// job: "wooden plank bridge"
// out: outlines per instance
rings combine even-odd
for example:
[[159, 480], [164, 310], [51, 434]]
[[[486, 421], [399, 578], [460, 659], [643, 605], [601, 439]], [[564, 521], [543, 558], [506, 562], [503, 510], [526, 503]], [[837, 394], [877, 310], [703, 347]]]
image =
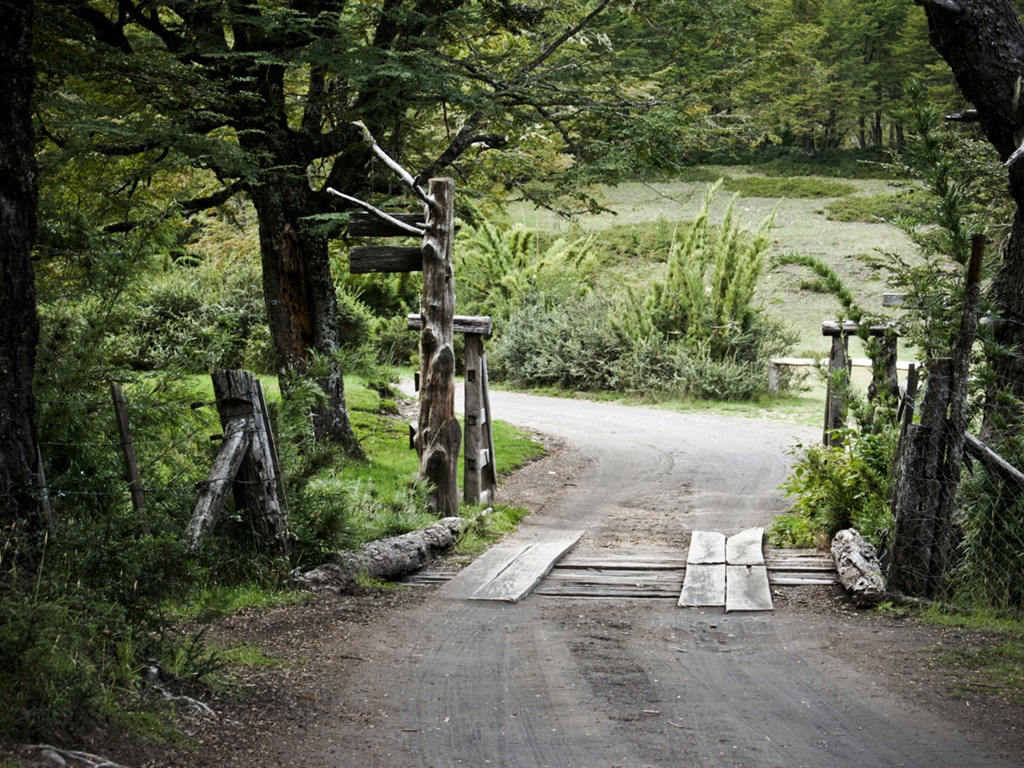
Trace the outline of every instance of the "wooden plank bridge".
[[[548, 571], [538, 579], [529, 594], [540, 597], [609, 600], [657, 599], [679, 601], [687, 570], [688, 551], [684, 548], [676, 548], [644, 546], [601, 550], [570, 550], [554, 562], [547, 565]], [[837, 582], [834, 562], [828, 553], [810, 549], [781, 549], [765, 548], [764, 562], [770, 589], [814, 585], [831, 585]], [[423, 570], [409, 577], [405, 583], [418, 586], [439, 584], [451, 581], [460, 571], [453, 571], [441, 564]], [[478, 589], [453, 584], [446, 590], [450, 596], [467, 598]], [[502, 569], [492, 561], [489, 566], [496, 572]], [[484, 592], [475, 599], [484, 598]], [[516, 601], [526, 595], [519, 594]]]

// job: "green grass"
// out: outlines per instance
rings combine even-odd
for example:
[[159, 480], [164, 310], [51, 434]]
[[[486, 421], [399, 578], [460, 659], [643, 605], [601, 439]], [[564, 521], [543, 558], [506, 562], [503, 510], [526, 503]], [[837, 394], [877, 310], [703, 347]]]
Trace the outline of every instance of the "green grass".
[[830, 221], [853, 223], [857, 222], [872, 223], [883, 221], [891, 221], [899, 217], [916, 214], [920, 216], [923, 210], [931, 201], [927, 192], [923, 190], [909, 192], [905, 191], [894, 194], [881, 194], [865, 196], [853, 196], [831, 201], [825, 208], [826, 216]]
[[962, 672], [963, 679], [953, 687], [959, 691], [1003, 696], [1019, 706], [1024, 706], [1024, 621], [1014, 617], [981, 611], [966, 613], [951, 612], [937, 608], [930, 608], [922, 612], [923, 618], [929, 623], [953, 630], [964, 630], [967, 640], [957, 647], [944, 651], [938, 658], [938, 663]]
[[793, 199], [844, 197], [855, 193], [857, 189], [856, 185], [832, 179], [823, 179], [799, 177], [780, 177], [748, 176], [726, 180], [723, 185], [724, 189], [734, 192], [746, 197], [784, 198]]
[[227, 616], [248, 609], [265, 609], [285, 605], [298, 604], [309, 599], [308, 594], [273, 586], [253, 583], [233, 585], [203, 584], [197, 586], [186, 601], [167, 605], [167, 616], [178, 621], [194, 621], [207, 622], [219, 617]]

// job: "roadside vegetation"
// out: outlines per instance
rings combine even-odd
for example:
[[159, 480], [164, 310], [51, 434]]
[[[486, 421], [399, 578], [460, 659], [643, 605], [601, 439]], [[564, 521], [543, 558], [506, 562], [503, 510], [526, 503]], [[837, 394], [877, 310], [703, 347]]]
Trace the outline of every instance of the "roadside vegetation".
[[[823, 380], [784, 369], [779, 394], [769, 393], [768, 363], [775, 356], [821, 357], [821, 320], [851, 312], [836, 286], [845, 285], [866, 319], [881, 316], [884, 291], [904, 291], [905, 351], [925, 360], [949, 347], [967, 235], [984, 227], [1001, 234], [1009, 217], [1001, 168], [971, 128], [938, 129], [938, 116], [963, 106], [926, 40], [925, 18], [909, 4], [800, 6], [727, 0], [708, 13], [687, 3], [578, 3], [455, 3], [450, 13], [424, 14], [401, 5], [325, 3], [323, 15], [286, 2], [176, 4], [124, 1], [37, 4], [33, 33], [8, 42], [36, 72], [23, 83], [25, 171], [6, 175], [29, 183], [21, 278], [36, 289], [8, 292], [0, 321], [33, 371], [1, 381], [0, 416], [11, 437], [2, 462], [11, 479], [0, 506], [0, 742], [69, 734], [111, 721], [170, 738], [148, 709], [146, 671], [156, 665], [184, 686], [212, 679], [228, 651], [208, 648], [193, 627], [232, 611], [300, 599], [288, 586], [293, 572], [321, 564], [332, 552], [430, 524], [396, 384], [417, 366], [418, 345], [404, 318], [420, 309], [420, 279], [416, 274], [354, 275], [348, 269], [350, 215], [323, 188], [332, 183], [392, 211], [407, 208], [351, 123], [363, 120], [412, 172], [458, 177], [460, 227], [454, 260], [459, 313], [491, 315], [497, 328], [486, 349], [495, 383], [538, 390], [820, 422]], [[200, 552], [187, 551], [181, 536], [218, 446], [209, 439], [220, 430], [208, 378], [216, 368], [248, 368], [266, 382], [289, 508], [289, 556], [270, 555], [260, 546], [243, 511], [231, 508]], [[854, 524], [884, 550], [892, 530], [889, 481], [895, 440], [894, 404], [858, 401], [841, 450], [802, 446], [786, 486], [796, 506], [772, 528], [773, 542], [803, 547]], [[962, 486], [963, 559], [955, 594], [974, 603], [1020, 612], [1024, 501], [982, 472]], [[136, 512], [127, 491], [110, 401], [110, 384], [124, 386], [145, 488], [145, 507]], [[492, 515], [470, 508], [460, 549], [473, 553], [513, 529], [526, 511], [498, 506]], [[498, 423], [498, 472], [509, 472], [543, 452], [530, 437]], [[318, 433], [316, 414], [344, 414], [365, 458], [340, 434]], [[997, 447], [1019, 466], [1024, 454], [1020, 436], [1008, 433]], [[994, 380], [980, 365], [975, 405]], [[231, 658], [271, 664], [244, 648]], [[870, 341], [857, 340], [852, 351], [870, 353]]]

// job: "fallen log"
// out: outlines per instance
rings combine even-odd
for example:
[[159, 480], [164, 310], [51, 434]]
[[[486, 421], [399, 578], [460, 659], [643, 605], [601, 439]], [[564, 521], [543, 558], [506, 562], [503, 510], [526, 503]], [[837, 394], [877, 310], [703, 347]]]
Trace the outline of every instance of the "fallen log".
[[886, 586], [877, 554], [873, 545], [869, 543], [854, 529], [846, 529], [837, 533], [832, 542], [831, 552], [836, 565], [840, 581], [857, 605], [862, 606], [874, 604], [882, 601], [885, 597]]
[[368, 543], [355, 552], [338, 552], [333, 555], [331, 561], [298, 577], [297, 581], [301, 587], [313, 590], [348, 592], [357, 589], [360, 579], [396, 580], [425, 566], [436, 557], [453, 546], [467, 521], [458, 517], [448, 517], [431, 525], [425, 529]]

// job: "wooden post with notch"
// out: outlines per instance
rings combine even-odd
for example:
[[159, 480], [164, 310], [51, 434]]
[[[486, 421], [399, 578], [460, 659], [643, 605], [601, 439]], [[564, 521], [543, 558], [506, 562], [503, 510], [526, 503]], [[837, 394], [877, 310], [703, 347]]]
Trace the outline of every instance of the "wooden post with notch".
[[457, 516], [459, 504], [457, 465], [461, 446], [461, 430], [455, 415], [454, 400], [455, 387], [454, 318], [455, 299], [452, 254], [454, 227], [454, 183], [452, 179], [430, 179], [426, 226], [422, 244], [423, 274], [422, 314], [423, 326], [420, 337], [420, 405], [416, 443], [420, 457], [420, 475], [432, 483], [435, 489], [433, 500], [434, 512], [443, 517]]

